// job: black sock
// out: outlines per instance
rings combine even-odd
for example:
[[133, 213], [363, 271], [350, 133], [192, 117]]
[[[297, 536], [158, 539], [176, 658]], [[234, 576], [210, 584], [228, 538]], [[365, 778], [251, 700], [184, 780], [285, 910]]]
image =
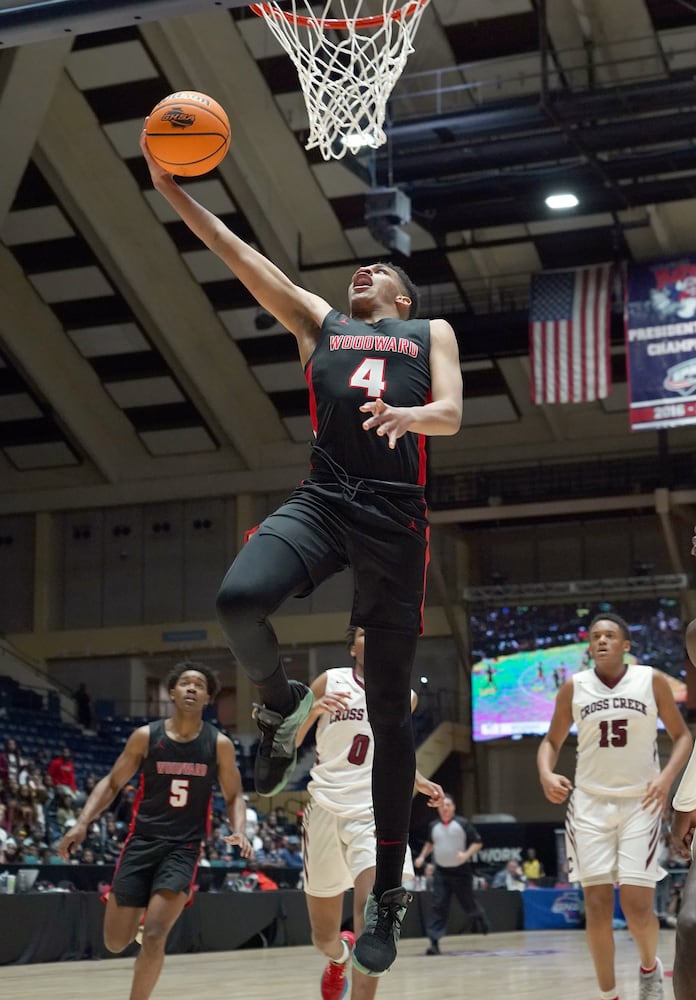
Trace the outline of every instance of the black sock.
[[373, 891], [378, 901], [385, 891], [401, 886], [405, 853], [408, 848], [408, 835], [399, 836], [386, 834], [382, 837], [378, 832], [376, 854], [377, 854], [376, 869], [378, 876], [375, 880]]
[[285, 717], [293, 712], [297, 703], [296, 694], [290, 686], [284, 669], [280, 663], [274, 673], [260, 683], [255, 683], [255, 687], [258, 692], [258, 700], [269, 709], [279, 713]]

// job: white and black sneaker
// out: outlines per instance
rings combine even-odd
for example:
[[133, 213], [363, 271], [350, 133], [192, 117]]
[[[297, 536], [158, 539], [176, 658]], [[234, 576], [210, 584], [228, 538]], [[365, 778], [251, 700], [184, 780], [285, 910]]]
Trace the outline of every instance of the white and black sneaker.
[[379, 900], [371, 893], [368, 898], [365, 910], [365, 929], [357, 941], [353, 954], [353, 965], [361, 972], [369, 976], [380, 976], [390, 968], [397, 956], [397, 944], [400, 938], [401, 926], [408, 904], [413, 900], [411, 894], [400, 886], [384, 892]]
[[256, 756], [254, 774], [256, 791], [263, 796], [272, 796], [284, 788], [295, 767], [297, 758], [295, 742], [298, 731], [307, 718], [313, 706], [314, 696], [310, 688], [295, 680], [290, 680], [289, 684], [297, 696], [297, 706], [287, 718], [261, 705], [254, 705], [252, 715], [262, 733]]

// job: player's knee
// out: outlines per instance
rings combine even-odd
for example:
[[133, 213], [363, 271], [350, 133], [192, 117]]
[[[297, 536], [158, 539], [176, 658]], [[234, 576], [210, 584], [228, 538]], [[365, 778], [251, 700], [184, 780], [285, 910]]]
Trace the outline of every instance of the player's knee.
[[329, 957], [335, 957], [331, 954], [333, 946], [334, 950], [337, 942], [337, 935], [334, 933], [324, 933], [321, 928], [316, 929], [312, 928], [312, 943], [317, 950]]
[[105, 946], [108, 951], [114, 954], [119, 954], [130, 944], [132, 939], [130, 935], [105, 927], [103, 937]]
[[142, 933], [141, 944], [143, 950], [152, 952], [157, 951], [164, 951], [166, 941], [170, 928], [155, 920], [149, 922], [146, 920]]
[[243, 625], [255, 620], [259, 614], [263, 617], [260, 611], [260, 602], [256, 593], [252, 591], [244, 580], [228, 575], [223, 582], [216, 597], [216, 611], [219, 620], [225, 630], [233, 634]]

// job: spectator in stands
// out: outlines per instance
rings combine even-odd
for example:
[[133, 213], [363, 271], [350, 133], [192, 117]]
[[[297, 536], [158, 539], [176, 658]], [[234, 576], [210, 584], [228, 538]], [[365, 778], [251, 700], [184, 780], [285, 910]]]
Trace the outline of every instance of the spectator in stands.
[[70, 749], [66, 746], [62, 750], [49, 764], [47, 770], [47, 774], [51, 781], [53, 786], [57, 792], [65, 792], [74, 797], [77, 792], [77, 786], [74, 766]]
[[131, 784], [127, 784], [122, 790], [115, 812], [115, 818], [117, 823], [123, 829], [127, 829], [130, 825], [133, 815], [133, 811], [136, 792], [136, 787]]
[[6, 807], [4, 803], [0, 802], [0, 856], [2, 853], [9, 834], [6, 824]]
[[19, 843], [24, 843], [26, 839], [31, 837], [35, 824], [35, 816], [33, 804], [20, 804], [18, 808], [18, 815], [17, 820], [13, 828], [12, 834]]
[[256, 853], [256, 859], [259, 864], [263, 866], [278, 866], [283, 864], [280, 857], [274, 841], [272, 837], [267, 835], [262, 842], [262, 847]]
[[30, 808], [32, 817], [31, 827], [40, 827], [42, 837], [45, 830], [45, 818], [43, 805], [38, 793], [27, 785], [20, 785], [18, 789], [17, 800], [19, 808], [26, 807]]
[[92, 729], [92, 717], [91, 698], [87, 690], [84, 682], [82, 682], [74, 693], [74, 699], [76, 704], [78, 724], [85, 729]]
[[283, 806], [278, 806], [275, 811], [276, 817], [276, 824], [281, 834], [287, 833], [288, 819], [286, 811]]
[[74, 825], [77, 819], [72, 798], [69, 793], [61, 792], [57, 797], [56, 822], [61, 836]]
[[11, 787], [15, 783], [10, 783], [10, 787], [6, 790], [4, 802], [6, 807], [5, 826], [10, 833], [18, 819], [19, 811], [19, 806], [17, 796], [17, 787]]
[[9, 864], [17, 863], [22, 861], [23, 856], [16, 840], [12, 837], [8, 837], [4, 846], [4, 863]]
[[45, 832], [46, 826], [46, 819], [45, 806], [49, 799], [49, 792], [40, 769], [34, 761], [30, 761], [20, 774], [18, 794], [23, 794], [21, 790], [26, 787], [29, 791], [36, 810], [37, 821]]
[[90, 773], [85, 777], [82, 788], [77, 793], [75, 799], [75, 804], [79, 806], [83, 805], [86, 801], [89, 795], [97, 783], [97, 777], [94, 773]]
[[39, 865], [41, 862], [39, 855], [39, 846], [33, 838], [27, 838], [22, 845], [22, 859], [23, 863], [28, 864]]
[[102, 851], [105, 861], [116, 861], [120, 855], [124, 840], [123, 832], [119, 828], [113, 813], [107, 813], [104, 826], [102, 833]]
[[303, 867], [303, 858], [300, 850], [301, 842], [299, 837], [295, 835], [291, 835], [283, 838], [284, 843], [278, 852], [278, 856], [282, 864], [290, 869], [298, 870]]
[[503, 869], [496, 873], [491, 884], [491, 889], [497, 889], [501, 888], [511, 891], [523, 891], [527, 886], [527, 879], [524, 874], [523, 868], [517, 860], [513, 859], [509, 859]]
[[526, 852], [526, 857], [522, 865], [523, 874], [528, 881], [537, 881], [545, 876], [545, 872], [542, 864], [537, 855], [535, 848], [529, 847]]
[[244, 794], [244, 799], [246, 803], [246, 814], [247, 818], [246, 835], [256, 853], [262, 846], [262, 840], [259, 834], [259, 819], [257, 811], [250, 805], [248, 795]]
[[0, 778], [6, 785], [11, 781], [18, 781], [19, 774], [21, 769], [22, 760], [17, 742], [11, 738], [6, 739], [4, 752], [0, 753]]

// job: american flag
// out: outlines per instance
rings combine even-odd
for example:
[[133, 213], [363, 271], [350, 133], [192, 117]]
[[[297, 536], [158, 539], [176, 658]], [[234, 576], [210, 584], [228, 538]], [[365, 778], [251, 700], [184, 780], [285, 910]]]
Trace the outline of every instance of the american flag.
[[612, 388], [609, 355], [610, 327], [610, 298], [611, 264], [571, 271], [544, 273], [532, 276], [529, 321], [532, 402], [540, 403], [586, 402], [606, 398]]

